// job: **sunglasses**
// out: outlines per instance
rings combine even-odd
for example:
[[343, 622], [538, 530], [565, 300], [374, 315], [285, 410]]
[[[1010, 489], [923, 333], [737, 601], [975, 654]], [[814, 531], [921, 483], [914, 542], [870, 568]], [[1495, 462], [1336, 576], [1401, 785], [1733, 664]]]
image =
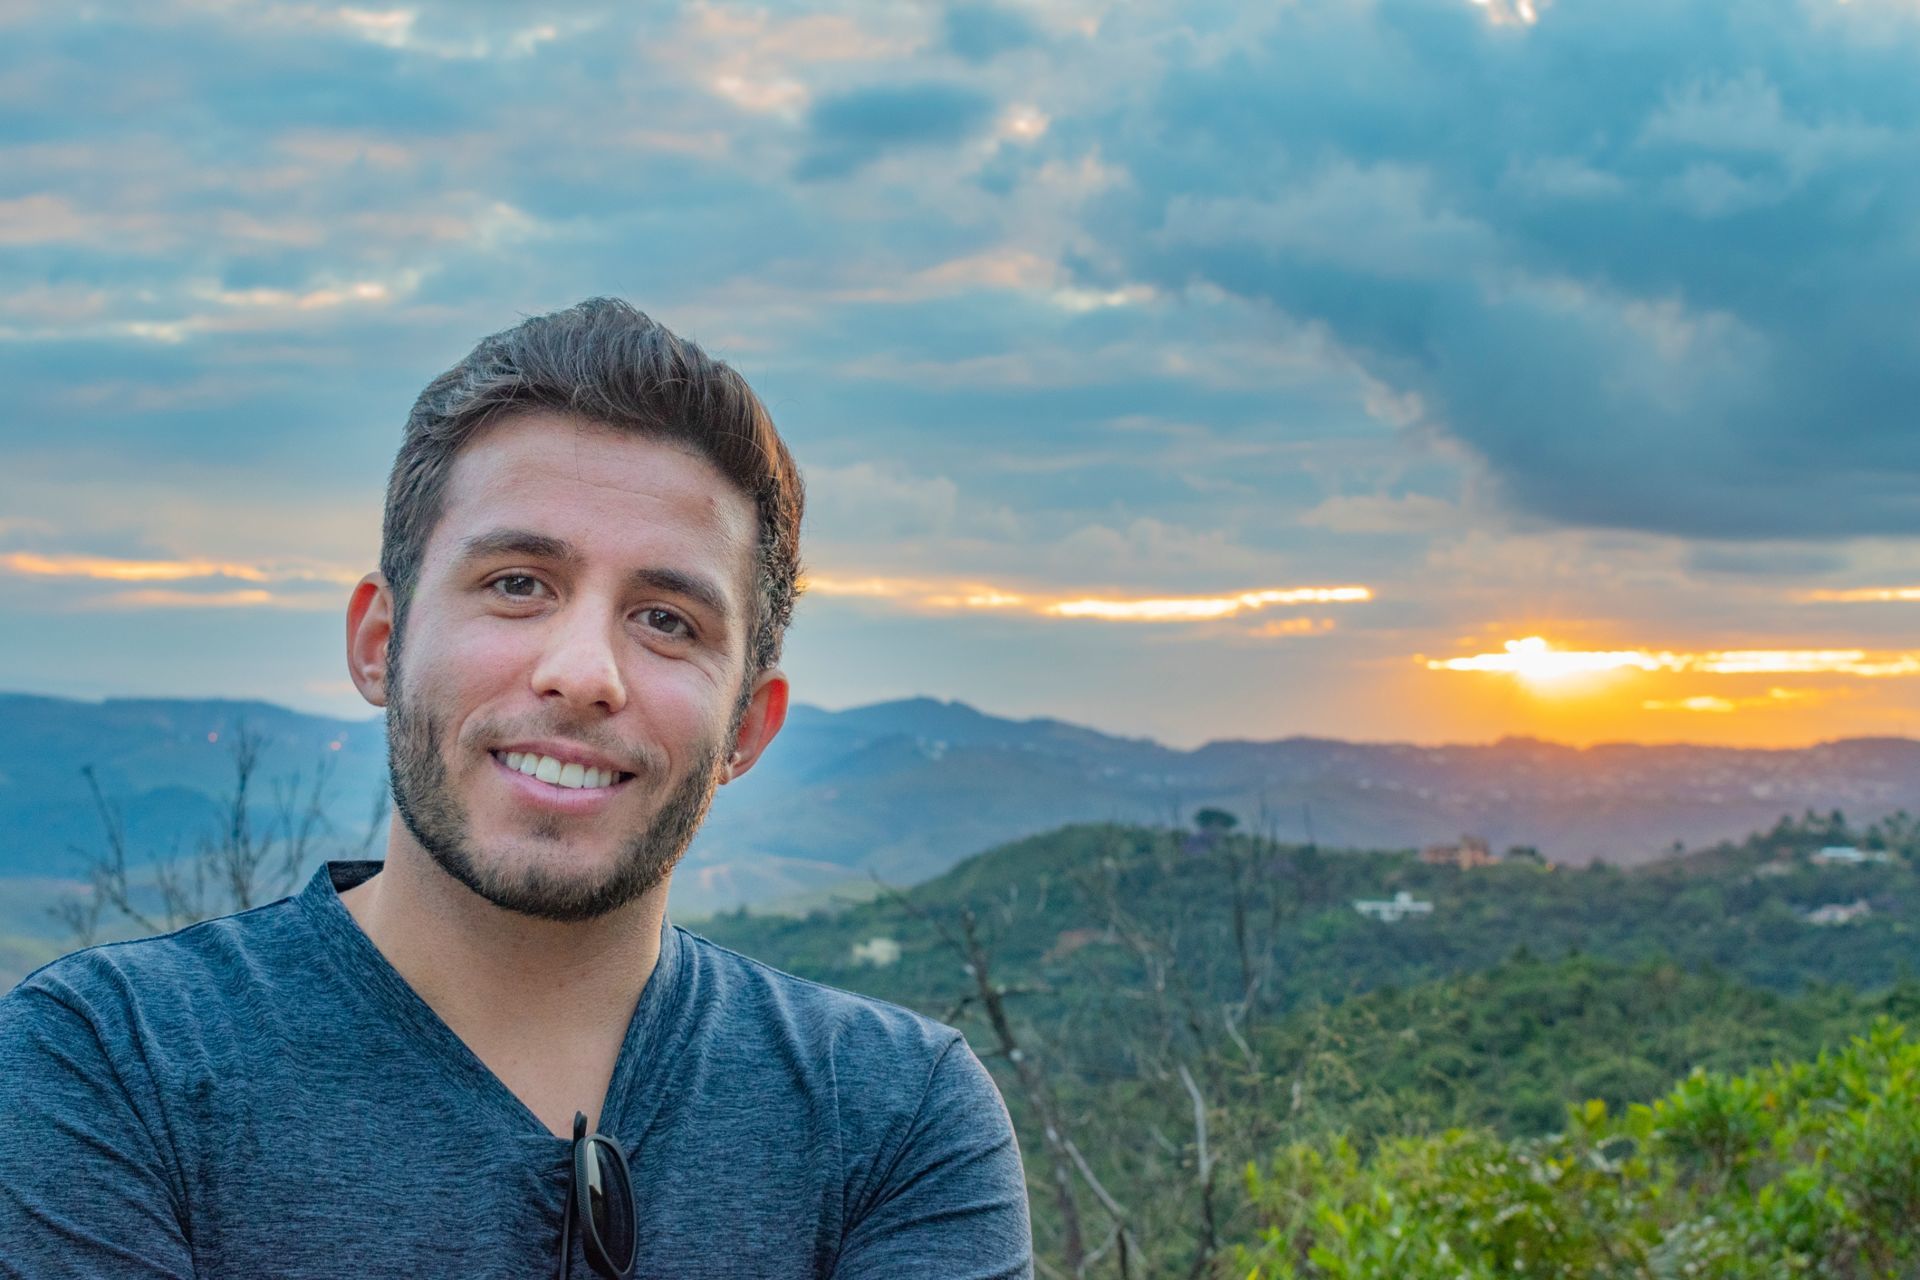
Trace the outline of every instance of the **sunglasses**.
[[577, 1225], [585, 1255], [595, 1273], [606, 1280], [631, 1280], [636, 1254], [636, 1215], [627, 1160], [617, 1141], [598, 1132], [588, 1134], [586, 1115], [577, 1112], [574, 1118], [570, 1177], [560, 1241], [559, 1280], [571, 1280], [572, 1237]]

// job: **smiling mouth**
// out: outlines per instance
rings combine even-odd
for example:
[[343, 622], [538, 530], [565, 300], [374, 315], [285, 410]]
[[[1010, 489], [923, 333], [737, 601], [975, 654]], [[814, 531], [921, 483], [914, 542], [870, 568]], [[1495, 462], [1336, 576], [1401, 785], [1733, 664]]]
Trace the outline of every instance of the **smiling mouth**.
[[632, 779], [634, 774], [615, 770], [584, 766], [576, 762], [562, 762], [552, 757], [534, 753], [491, 751], [491, 755], [504, 766], [561, 789], [578, 790], [611, 788]]

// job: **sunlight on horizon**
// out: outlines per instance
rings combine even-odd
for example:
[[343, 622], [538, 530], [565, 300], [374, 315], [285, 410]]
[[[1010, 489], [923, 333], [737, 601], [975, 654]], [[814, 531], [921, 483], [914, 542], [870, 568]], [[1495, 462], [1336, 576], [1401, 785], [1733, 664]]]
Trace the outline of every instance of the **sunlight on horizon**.
[[1920, 675], [1920, 652], [1853, 649], [1756, 650], [1723, 650], [1700, 652], [1649, 651], [1640, 649], [1597, 651], [1557, 649], [1539, 635], [1504, 642], [1503, 651], [1446, 659], [1420, 659], [1429, 670], [1507, 674], [1531, 684], [1552, 684], [1570, 677], [1632, 671], [1695, 673], [1727, 675], [1834, 674], [1878, 678]]

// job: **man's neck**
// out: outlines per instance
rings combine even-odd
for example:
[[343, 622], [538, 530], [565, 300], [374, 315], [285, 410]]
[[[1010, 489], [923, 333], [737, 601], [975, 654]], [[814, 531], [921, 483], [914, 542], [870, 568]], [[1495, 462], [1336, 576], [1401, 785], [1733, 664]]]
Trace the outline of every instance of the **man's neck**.
[[397, 822], [382, 871], [339, 895], [352, 916], [387, 961], [484, 1063], [558, 1134], [576, 1108], [595, 1120], [634, 1009], [658, 959], [667, 888], [665, 883], [624, 908], [592, 921], [569, 923], [541, 920], [502, 910], [448, 876]]

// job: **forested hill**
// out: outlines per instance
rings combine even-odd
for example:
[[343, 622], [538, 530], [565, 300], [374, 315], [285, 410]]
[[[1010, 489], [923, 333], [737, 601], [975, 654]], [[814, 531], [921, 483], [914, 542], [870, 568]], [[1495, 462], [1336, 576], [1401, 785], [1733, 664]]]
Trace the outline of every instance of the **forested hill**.
[[[1424, 864], [1411, 854], [1333, 852], [1242, 837], [1117, 826], [1076, 826], [995, 849], [920, 887], [801, 919], [727, 914], [697, 925], [709, 937], [799, 974], [895, 1000], [962, 1027], [994, 1071], [1021, 1133], [1042, 1259], [1059, 1275], [1094, 1256], [1103, 1275], [1410, 1276], [1511, 1274], [1522, 1238], [1573, 1248], [1550, 1215], [1570, 1212], [1536, 1182], [1573, 1114], [1595, 1117], [1583, 1142], [1627, 1143], [1607, 1118], [1673, 1090], [1695, 1067], [1719, 1073], [1693, 1090], [1689, 1123], [1720, 1123], [1741, 1106], [1746, 1127], [1714, 1139], [1721, 1158], [1776, 1164], [1761, 1095], [1733, 1076], [1845, 1046], [1881, 1018], [1920, 1019], [1920, 879], [1916, 825], [1905, 817], [1858, 831], [1833, 815], [1782, 822], [1751, 838], [1634, 870], [1557, 868], [1528, 860], [1469, 869]], [[1694, 1193], [1695, 1164], [1635, 1165], [1643, 1182], [1607, 1184], [1633, 1201], [1616, 1227], [1640, 1249], [1688, 1260], [1692, 1226], [1655, 1211]], [[1857, 1136], [1873, 1161], [1908, 1139], [1882, 1103], [1906, 1086], [1880, 1080], [1847, 1099], [1808, 1100], [1809, 1116], [1862, 1113]], [[1487, 1210], [1524, 1219], [1489, 1245], [1443, 1211], [1477, 1196], [1474, 1169], [1487, 1170]], [[1852, 1220], [1883, 1234], [1920, 1231], [1920, 1198], [1908, 1210], [1876, 1200]], [[1796, 1240], [1754, 1235], [1752, 1257], [1805, 1256], [1823, 1225]], [[1396, 1269], [1393, 1258], [1463, 1258], [1470, 1244], [1486, 1267]], [[1355, 901], [1396, 901], [1432, 907], [1391, 922], [1361, 914]], [[1783, 1172], [1805, 1195], [1824, 1195], [1816, 1156]], [[1771, 1275], [1771, 1261], [1749, 1270], [1689, 1270], [1673, 1274]], [[1579, 1144], [1550, 1158], [1590, 1168]], [[1280, 1185], [1247, 1179], [1247, 1169], [1283, 1172]], [[1636, 1129], [1644, 1153], [1669, 1139]], [[1373, 1221], [1383, 1203], [1413, 1218]], [[1855, 1239], [1836, 1225], [1820, 1248]], [[1578, 1274], [1666, 1274], [1601, 1268]]]
[[[1920, 824], [1903, 814], [1856, 832], [1838, 814], [1781, 820], [1767, 832], [1637, 868], [1567, 868], [1525, 859], [1468, 870], [1426, 864], [1411, 853], [1334, 851], [1231, 834], [1213, 838], [1155, 828], [1097, 825], [1071, 827], [992, 849], [919, 886], [799, 918], [732, 912], [694, 926], [720, 942], [804, 975], [924, 1007], [959, 998], [967, 986], [939, 932], [971, 910], [999, 973], [1065, 1017], [1089, 995], [1140, 978], [1145, 948], [1200, 999], [1237, 1000], [1252, 985], [1262, 1006], [1278, 1009], [1485, 968], [1517, 952], [1552, 958], [1575, 952], [1625, 963], [1664, 958], [1692, 971], [1714, 970], [1786, 993], [1816, 982], [1885, 987], [1920, 960]], [[1363, 916], [1353, 904], [1403, 893], [1432, 910], [1391, 924]], [[1822, 848], [1862, 844], [1861, 863], [1824, 863]], [[1808, 915], [1829, 905], [1858, 913], [1846, 924], [1815, 925]]]

